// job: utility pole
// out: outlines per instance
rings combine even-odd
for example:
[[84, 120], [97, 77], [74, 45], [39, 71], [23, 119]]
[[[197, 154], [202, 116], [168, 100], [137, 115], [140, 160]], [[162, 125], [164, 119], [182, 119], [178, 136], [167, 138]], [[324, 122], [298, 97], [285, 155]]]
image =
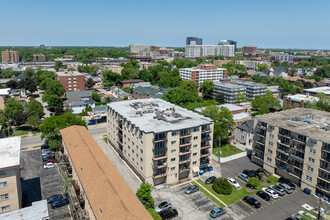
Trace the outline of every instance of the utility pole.
[[219, 157], [218, 158], [219, 166], [220, 176], [221, 174], [221, 166], [220, 162], [221, 150], [221, 136], [219, 136]]
[[318, 214], [317, 219], [320, 220], [321, 220], [321, 213], [320, 208], [321, 210], [321, 204], [322, 202], [320, 197], [319, 197], [317, 202], [318, 204]]

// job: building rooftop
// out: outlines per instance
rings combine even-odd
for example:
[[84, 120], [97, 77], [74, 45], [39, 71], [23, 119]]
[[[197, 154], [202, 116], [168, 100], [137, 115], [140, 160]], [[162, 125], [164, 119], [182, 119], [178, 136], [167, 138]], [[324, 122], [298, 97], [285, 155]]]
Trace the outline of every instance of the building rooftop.
[[83, 74], [77, 71], [70, 71], [66, 72], [57, 72], [55, 73], [59, 76], [78, 76], [83, 75]]
[[33, 202], [31, 206], [13, 211], [1, 214], [0, 215], [0, 219], [5, 220], [40, 220], [45, 219], [50, 216], [49, 215], [48, 209], [47, 200], [40, 200], [42, 201]]
[[238, 114], [233, 114], [233, 119], [234, 121], [246, 119], [247, 118], [251, 118], [251, 115], [247, 112], [242, 112]]
[[321, 87], [306, 89], [302, 90], [305, 92], [320, 93], [327, 94], [325, 95], [330, 95], [330, 87], [326, 86], [325, 87]]
[[243, 123], [236, 127], [237, 128], [242, 130], [248, 133], [252, 133], [253, 131], [254, 120], [250, 120], [243, 122]]
[[267, 86], [267, 85], [264, 84], [251, 82], [242, 80], [237, 80], [233, 83], [236, 83], [240, 85], [244, 85], [244, 86], [252, 88], [251, 87], [261, 88], [265, 88], [266, 90]]
[[314, 139], [321, 140], [327, 143], [330, 143], [330, 113], [324, 111], [320, 111], [312, 109], [304, 108], [297, 108], [294, 109], [262, 115], [256, 116], [256, 120], [257, 119], [270, 124], [276, 126], [295, 132], [302, 135], [311, 137]]
[[290, 98], [291, 98], [292, 101], [299, 101], [297, 102], [305, 101], [316, 102], [320, 99], [318, 97], [310, 96], [302, 94], [297, 94], [293, 95], [288, 95], [285, 97]]
[[0, 89], [0, 96], [4, 96], [9, 95], [10, 88], [3, 88], [5, 89]]
[[14, 137], [4, 138], [0, 139], [0, 170], [12, 167], [19, 166], [20, 164], [20, 154], [21, 136], [16, 136]]
[[75, 125], [64, 129], [60, 130], [65, 146], [71, 158], [85, 194], [94, 214], [96, 219], [103, 220], [101, 219], [109, 220], [113, 219], [118, 220], [134, 219], [139, 220], [152, 220], [152, 218], [148, 212], [120, 175], [116, 169], [89, 133], [85, 127]]
[[[230, 109], [228, 110], [232, 112], [234, 111], [245, 110], [247, 109], [238, 105], [232, 104], [222, 104], [220, 105], [216, 105], [219, 107], [227, 107], [225, 108]], [[201, 112], [207, 107], [203, 107], [199, 108], [196, 108], [195, 111], [200, 112]]]
[[232, 83], [226, 82], [214, 82], [214, 86], [216, 87], [219, 86], [217, 87], [222, 87], [230, 89], [243, 89], [244, 91], [245, 87], [243, 86]]
[[87, 91], [69, 91], [65, 93], [67, 99], [75, 98], [86, 97], [91, 97], [91, 92], [90, 92], [86, 90]]
[[141, 130], [147, 133], [153, 132], [156, 133], [169, 131], [173, 131], [183, 129], [195, 127], [212, 123], [212, 120], [201, 115], [160, 99], [149, 98], [151, 99], [132, 100], [112, 103], [108, 104], [109, 108], [115, 111], [132, 124], [133, 124]]

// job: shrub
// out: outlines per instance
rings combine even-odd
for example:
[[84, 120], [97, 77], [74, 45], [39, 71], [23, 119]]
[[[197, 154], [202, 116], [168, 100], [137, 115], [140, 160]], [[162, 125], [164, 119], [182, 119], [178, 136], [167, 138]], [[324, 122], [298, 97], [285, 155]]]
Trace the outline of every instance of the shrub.
[[212, 185], [212, 187], [214, 190], [216, 192], [220, 194], [228, 195], [232, 193], [233, 189], [232, 185], [230, 184], [226, 178], [225, 178], [219, 177], [221, 178], [216, 179]]
[[162, 220], [162, 219], [159, 215], [154, 209], [150, 208], [147, 209], [150, 214], [153, 218], [155, 220]]
[[140, 187], [137, 190], [136, 194], [138, 198], [147, 209], [150, 208], [154, 208], [154, 200], [152, 196], [151, 195], [151, 184], [147, 183], [141, 183]]
[[259, 179], [257, 178], [249, 178], [247, 182], [247, 186], [250, 188], [257, 188], [260, 183]]

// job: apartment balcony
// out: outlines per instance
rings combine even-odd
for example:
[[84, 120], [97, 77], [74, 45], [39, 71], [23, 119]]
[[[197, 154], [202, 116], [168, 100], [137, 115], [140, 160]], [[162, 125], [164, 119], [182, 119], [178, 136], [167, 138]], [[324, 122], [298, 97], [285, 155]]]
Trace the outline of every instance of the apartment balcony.
[[264, 152], [264, 149], [266, 149], [262, 146], [260, 146], [256, 145], [253, 149], [257, 150], [261, 152]]
[[167, 174], [165, 173], [158, 173], [160, 174], [155, 174], [153, 175], [153, 179], [161, 178], [167, 176]]
[[305, 161], [303, 160], [305, 159], [293, 154], [291, 154], [290, 157], [295, 159], [301, 162]]
[[203, 146], [200, 148], [201, 150], [210, 148], [210, 146], [208, 145], [204, 146]]
[[277, 157], [275, 158], [281, 161], [286, 163], [288, 160], [288, 158], [282, 157]]
[[183, 168], [180, 169], [179, 167], [179, 173], [190, 171], [190, 167], [187, 167]]
[[260, 144], [265, 145], [265, 140], [260, 139], [256, 139], [256, 142]]
[[330, 148], [328, 147], [322, 147], [322, 150], [326, 152], [330, 153]]
[[191, 145], [191, 141], [187, 143], [180, 143], [179, 146], [180, 147], [188, 146]]
[[289, 155], [289, 152], [286, 151], [278, 148], [276, 150], [281, 153], [288, 155]]
[[153, 156], [153, 158], [152, 158], [154, 161], [163, 159], [167, 159], [167, 155], [163, 155], [159, 156]]
[[326, 187], [318, 183], [317, 186], [317, 188], [321, 191], [325, 192], [325, 194], [328, 194], [330, 190], [330, 188], [326, 188]]
[[80, 194], [80, 187], [77, 181], [74, 180], [72, 184], [74, 189], [77, 194]]
[[268, 129], [266, 127], [259, 124], [258, 126], [257, 124], [257, 128], [265, 130]]
[[262, 137], [265, 137], [266, 135], [266, 133], [264, 132], [259, 131], [257, 132], [256, 133], [256, 134]]
[[179, 156], [186, 155], [191, 153], [191, 150], [187, 151], [181, 152], [179, 152]]
[[328, 178], [319, 174], [318, 177], [319, 178], [323, 180], [324, 181], [328, 182], [330, 185], [330, 177]]
[[153, 151], [155, 152], [162, 151], [164, 151], [162, 150], [167, 151], [167, 148], [166, 147], [163, 147], [159, 148], [154, 148]]
[[202, 160], [200, 161], [200, 165], [202, 165], [209, 164], [210, 160], [208, 159], [206, 160]]
[[179, 161], [179, 164], [182, 164], [191, 162], [191, 160], [189, 157], [188, 159], [184, 159]]
[[67, 155], [64, 155], [63, 158], [64, 162], [69, 163], [69, 159]]
[[209, 129], [202, 130], [201, 133], [204, 134], [202, 133], [207, 133], [211, 132], [211, 131], [210, 127]]
[[192, 137], [191, 133], [183, 133], [185, 134], [180, 134], [180, 138], [185, 138]]
[[204, 154], [201, 154], [200, 158], [201, 157], [202, 158], [210, 156], [210, 154], [208, 153]]
[[167, 163], [162, 163], [158, 164], [156, 163], [152, 163], [153, 170], [154, 169], [158, 169], [167, 167]]

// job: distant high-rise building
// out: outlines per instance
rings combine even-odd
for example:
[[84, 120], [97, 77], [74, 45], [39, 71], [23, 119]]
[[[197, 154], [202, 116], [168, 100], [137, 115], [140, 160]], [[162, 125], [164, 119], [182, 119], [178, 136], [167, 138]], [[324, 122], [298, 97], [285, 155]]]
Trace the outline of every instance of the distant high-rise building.
[[77, 71], [67, 71], [65, 72], [57, 72], [56, 74], [56, 78], [64, 87], [67, 92], [70, 91], [84, 91], [85, 89], [85, 76]]
[[6, 51], [3, 51], [1, 57], [2, 55], [2, 62], [19, 62], [19, 52], [17, 51], [12, 51], [11, 49], [9, 52], [7, 48]]
[[129, 51], [130, 53], [134, 53], [138, 54], [140, 51], [144, 51], [149, 49], [151, 47], [150, 45], [138, 44], [133, 44], [129, 45]]
[[186, 40], [186, 45], [202, 45], [202, 38], [194, 37], [187, 37]]
[[234, 45], [186, 45], [185, 50], [185, 56], [189, 58], [192, 58], [204, 56], [206, 57], [213, 56], [221, 55], [227, 57], [233, 57], [234, 55]]
[[244, 56], [245, 53], [246, 54], [256, 54], [256, 46], [244, 46], [242, 50]]
[[45, 55], [41, 54], [34, 54], [33, 57], [33, 61], [36, 62], [45, 62], [46, 60], [46, 59]]
[[234, 51], [236, 52], [237, 45], [237, 41], [231, 40], [222, 40], [217, 44], [220, 45], [234, 45]]

